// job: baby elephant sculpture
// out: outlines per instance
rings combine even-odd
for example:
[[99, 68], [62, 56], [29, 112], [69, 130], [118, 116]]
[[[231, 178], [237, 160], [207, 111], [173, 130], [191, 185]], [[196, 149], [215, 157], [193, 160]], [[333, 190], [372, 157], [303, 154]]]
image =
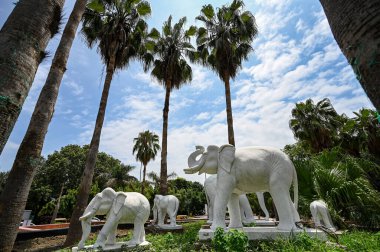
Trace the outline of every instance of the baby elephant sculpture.
[[326, 228], [329, 229], [335, 233], [336, 229], [333, 225], [331, 219], [331, 217], [328, 210], [327, 205], [323, 200], [315, 200], [317, 201], [313, 201], [310, 205], [310, 209], [315, 225], [315, 227], [319, 227], [322, 226], [321, 221]]
[[168, 214], [170, 219], [170, 226], [176, 226], [176, 217], [178, 210], [179, 206], [179, 202], [178, 198], [173, 195], [165, 195], [167, 196], [159, 195], [155, 195], [154, 204], [152, 209], [153, 211], [153, 222], [159, 222], [156, 224], [160, 225], [164, 225], [164, 219], [166, 214]]
[[105, 188], [102, 192], [97, 194], [91, 201], [85, 210], [83, 215], [78, 219], [81, 221], [83, 234], [81, 240], [78, 245], [79, 250], [80, 249], [84, 248], [84, 243], [88, 237], [91, 231], [91, 219], [96, 215], [107, 215], [107, 219], [98, 236], [96, 242], [93, 246], [94, 248], [100, 247], [104, 249], [105, 245], [112, 245], [116, 243], [116, 232], [118, 223], [134, 223], [133, 238], [126, 244], [131, 245], [138, 245], [146, 243], [145, 236], [144, 223], [148, 220], [150, 212], [150, 206], [149, 202], [145, 196], [136, 192], [116, 192], [111, 188]]
[[[256, 147], [236, 148], [231, 145], [224, 145], [220, 147], [212, 145], [208, 147], [205, 153], [203, 146], [197, 146], [195, 152], [190, 155], [188, 160], [189, 168], [183, 170], [188, 174], [199, 173], [217, 174], [217, 183], [216, 194], [214, 202], [212, 230], [218, 227], [225, 227], [225, 210], [228, 202], [229, 211], [231, 218], [230, 227], [238, 228], [242, 227], [242, 225], [239, 208], [239, 195], [245, 193], [260, 192], [264, 192], [268, 191], [271, 195], [278, 212], [279, 222], [278, 229], [289, 231], [298, 227], [294, 224], [300, 220], [296, 208], [298, 200], [298, 183], [295, 169], [291, 161], [286, 154], [275, 148], [269, 147]], [[294, 204], [291, 200], [289, 190], [293, 181], [294, 187]], [[198, 160], [195, 157], [202, 155]]]
[[[217, 183], [217, 175], [212, 175], [205, 179], [204, 185], [206, 197], [208, 209], [208, 222], [212, 224], [213, 218], [213, 213], [214, 201], [216, 193]], [[247, 224], [255, 222], [253, 213], [250, 204], [246, 195], [242, 193], [239, 197], [239, 201], [240, 213], [242, 222]], [[257, 192], [256, 194], [261, 208], [265, 214], [265, 219], [269, 221], [269, 213], [265, 205], [264, 199], [263, 192]]]

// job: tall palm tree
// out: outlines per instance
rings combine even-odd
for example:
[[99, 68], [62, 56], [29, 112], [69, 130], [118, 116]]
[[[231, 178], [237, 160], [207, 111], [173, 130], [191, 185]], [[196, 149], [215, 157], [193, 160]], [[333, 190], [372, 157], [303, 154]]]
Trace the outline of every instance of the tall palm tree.
[[329, 99], [325, 98], [314, 105], [313, 101], [309, 99], [304, 102], [296, 103], [296, 107], [292, 109], [292, 118], [289, 123], [289, 125], [293, 132], [296, 139], [306, 142], [311, 148], [313, 152], [317, 153], [326, 148], [331, 148], [337, 136], [337, 130], [340, 125], [339, 116], [331, 104]]
[[247, 59], [249, 53], [253, 51], [251, 43], [258, 33], [254, 17], [251, 12], [242, 10], [244, 4], [242, 0], [234, 0], [231, 4], [223, 6], [215, 11], [211, 4], [203, 6], [201, 13], [196, 19], [204, 22], [204, 27], [199, 28], [197, 36], [198, 54], [191, 60], [199, 61], [204, 65], [210, 68], [217, 73], [220, 79], [224, 82], [225, 86], [226, 109], [228, 130], [228, 140], [229, 144], [235, 145], [231, 101], [230, 82], [230, 78], [234, 79], [242, 65], [242, 61]]
[[[1, 154], [17, 119], [32, 84], [38, 67], [41, 62], [46, 56], [45, 50], [49, 41], [59, 30], [59, 26], [61, 22], [61, 13], [65, 0], [54, 0], [45, 2], [37, 0], [19, 0], [15, 7], [0, 31], [0, 154]], [[5, 249], [2, 244], [8, 243], [9, 239], [13, 239], [9, 233], [7, 227], [4, 227], [6, 233], [0, 232], [0, 250]], [[2, 239], [4, 234], [8, 239]], [[14, 213], [17, 215], [18, 211]]]
[[79, 218], [83, 212], [87, 204], [94, 172], [94, 169], [98, 151], [109, 91], [113, 75], [117, 69], [121, 69], [127, 67], [131, 59], [137, 56], [142, 37], [147, 29], [147, 25], [144, 18], [150, 15], [151, 9], [148, 2], [141, 0], [93, 0], [88, 4], [83, 17], [83, 24], [82, 31], [89, 47], [93, 48], [97, 43], [99, 52], [103, 61], [106, 66], [106, 75], [100, 103], [93, 134], [86, 160], [85, 168], [83, 173], [82, 178], [78, 191], [77, 201], [72, 215], [70, 221], [70, 225], [67, 237], [65, 242], [65, 246], [73, 245], [81, 236], [81, 228]]
[[[141, 193], [144, 194], [144, 190], [146, 173], [146, 167], [148, 163], [152, 160], [154, 160], [157, 154], [158, 150], [160, 150], [159, 139], [158, 135], [153, 132], [148, 131], [140, 132], [138, 136], [139, 137], [134, 138], [133, 154], [137, 153], [136, 154], [136, 161], [140, 161], [143, 166], [143, 176], [141, 188]], [[140, 173], [141, 175], [141, 170]]]
[[174, 89], [179, 89], [183, 84], [192, 80], [192, 70], [190, 66], [186, 61], [185, 56], [191, 53], [194, 49], [190, 43], [190, 39], [196, 32], [196, 27], [192, 26], [187, 30], [183, 29], [187, 18], [183, 17], [172, 27], [172, 18], [170, 15], [168, 19], [163, 25], [161, 34], [154, 28], [147, 37], [151, 38], [147, 41], [146, 46], [148, 53], [144, 55], [145, 63], [145, 70], [148, 70], [153, 63], [151, 75], [159, 81], [166, 89], [165, 100], [163, 112], [163, 122], [161, 151], [160, 194], [167, 195], [167, 148], [168, 126], [169, 103], [171, 91]]
[[124, 187], [128, 184], [128, 182], [133, 180], [135, 182], [136, 178], [128, 174], [135, 169], [135, 166], [121, 164], [121, 165], [116, 166], [111, 168], [111, 173], [107, 173], [107, 179], [106, 186], [111, 187], [117, 191], [121, 190], [122, 191]]
[[380, 6], [378, 0], [355, 1], [356, 0], [337, 0], [333, 1], [327, 0], [320, 0], [333, 34], [341, 50], [352, 67], [358, 79], [367, 95], [377, 110], [380, 111], [380, 89], [379, 85], [380, 81], [380, 35]]

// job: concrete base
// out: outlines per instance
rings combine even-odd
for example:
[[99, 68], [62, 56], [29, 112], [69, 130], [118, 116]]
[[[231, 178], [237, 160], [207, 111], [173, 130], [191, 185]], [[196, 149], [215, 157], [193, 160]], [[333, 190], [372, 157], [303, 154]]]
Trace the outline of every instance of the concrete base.
[[160, 228], [166, 230], [176, 230], [183, 229], [182, 225], [177, 225], [173, 226], [169, 224], [162, 224], [160, 225], [156, 225], [157, 228]]
[[258, 227], [265, 226], [276, 226], [276, 222], [273, 220], [269, 220], [261, 219], [259, 220], [255, 220], [254, 225]]
[[[276, 227], [245, 227], [238, 230], [243, 230], [247, 235], [249, 240], [271, 240], [279, 238], [289, 238], [293, 236], [301, 233], [306, 232], [309, 236], [317, 238], [324, 241], [327, 240], [327, 236], [323, 231], [316, 229], [307, 228], [303, 229], [299, 229], [291, 231], [278, 230]], [[207, 240], [212, 239], [214, 234], [214, 230], [208, 229], [201, 229], [199, 232], [199, 240]]]
[[128, 245], [128, 242], [117, 242], [116, 244], [112, 245], [106, 245], [103, 249], [99, 248], [100, 249], [94, 248], [93, 249], [93, 245], [88, 245], [83, 248], [84, 249], [79, 250], [78, 247], [74, 247], [72, 248], [72, 252], [83, 251], [88, 251], [90, 250], [95, 252], [98, 251], [125, 251], [125, 249], [130, 248], [134, 248], [138, 246], [150, 246], [150, 244], [147, 240], [139, 245]]

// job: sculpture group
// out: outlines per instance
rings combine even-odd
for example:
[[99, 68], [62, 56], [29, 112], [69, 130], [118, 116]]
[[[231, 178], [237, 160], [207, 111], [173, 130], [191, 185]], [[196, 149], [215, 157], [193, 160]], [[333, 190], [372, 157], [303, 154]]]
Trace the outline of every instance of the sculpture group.
[[[206, 178], [204, 186], [208, 205], [209, 220], [212, 224], [210, 228], [225, 227], [226, 208], [228, 207], [230, 217], [229, 228], [242, 228], [244, 223], [256, 222], [246, 193], [256, 193], [261, 208], [265, 214], [265, 219], [269, 220], [269, 214], [264, 202], [263, 192], [269, 192], [277, 209], [279, 220], [277, 230], [288, 231], [298, 230], [296, 224], [300, 219], [297, 209], [298, 195], [298, 183], [295, 168], [288, 156], [280, 150], [270, 147], [256, 147], [236, 148], [231, 145], [224, 145], [220, 147], [213, 145], [209, 145], [206, 152], [203, 146], [197, 146], [195, 151], [188, 158], [188, 168], [184, 169], [186, 174], [201, 173], [215, 174]], [[136, 192], [116, 192], [111, 188], [106, 188], [92, 199], [80, 219], [82, 224], [83, 234], [78, 246], [79, 250], [84, 248], [84, 242], [88, 237], [91, 230], [91, 218], [97, 215], [107, 215], [107, 219], [98, 236], [93, 248], [101, 247], [103, 249], [107, 245], [114, 245], [116, 241], [116, 232], [118, 223], [134, 223], [133, 235], [131, 240], [127, 242], [128, 246], [149, 244], [145, 239], [144, 225], [148, 220], [150, 213], [150, 204], [145, 196]], [[153, 221], [159, 228], [177, 228], [176, 217], [179, 206], [179, 201], [174, 195], [156, 195], [154, 199], [153, 212]], [[328, 229], [335, 231], [325, 201], [315, 201], [310, 204], [310, 208], [316, 228], [324, 224]], [[294, 198], [292, 202], [289, 192], [293, 183]], [[165, 224], [164, 220], [167, 213], [171, 224]]]

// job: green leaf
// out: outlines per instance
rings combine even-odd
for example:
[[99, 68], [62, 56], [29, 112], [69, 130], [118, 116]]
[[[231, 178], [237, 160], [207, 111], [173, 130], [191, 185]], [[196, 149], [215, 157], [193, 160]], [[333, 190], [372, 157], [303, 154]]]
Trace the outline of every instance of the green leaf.
[[145, 44], [146, 49], [149, 51], [153, 51], [155, 46], [155, 43], [152, 41], [147, 41]]
[[98, 0], [95, 0], [91, 1], [91, 2], [87, 4], [87, 8], [88, 8], [96, 12], [104, 12], [105, 10], [105, 6]]
[[137, 11], [141, 16], [150, 15], [151, 13], [151, 8], [149, 4], [149, 3], [144, 1], [144, 2], [139, 3], [137, 6]]
[[214, 9], [211, 4], [207, 5], [204, 5], [201, 11], [208, 19], [212, 19], [213, 18], [215, 14]]
[[197, 30], [198, 29], [194, 26], [191, 26], [186, 32], [186, 36], [192, 36], [196, 34]]
[[158, 39], [160, 36], [160, 35], [159, 31], [155, 28], [153, 28], [147, 36], [150, 38], [154, 39]]

